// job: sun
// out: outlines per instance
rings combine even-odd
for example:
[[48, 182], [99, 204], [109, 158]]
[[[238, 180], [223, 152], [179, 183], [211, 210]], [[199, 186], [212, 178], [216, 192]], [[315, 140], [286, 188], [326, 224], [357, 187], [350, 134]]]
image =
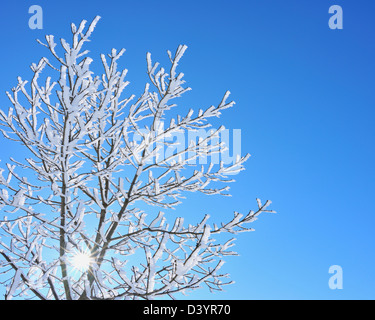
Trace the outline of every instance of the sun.
[[71, 265], [77, 270], [81, 272], [85, 272], [89, 269], [93, 262], [93, 259], [90, 252], [86, 251], [76, 250], [72, 255], [71, 259], [70, 260]]

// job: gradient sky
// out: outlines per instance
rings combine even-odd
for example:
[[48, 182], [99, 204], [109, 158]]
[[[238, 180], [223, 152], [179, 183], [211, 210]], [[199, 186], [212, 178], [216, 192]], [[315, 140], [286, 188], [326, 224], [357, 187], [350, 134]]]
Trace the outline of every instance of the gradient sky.
[[[90, 43], [91, 57], [99, 61], [99, 53], [109, 53], [112, 48], [127, 48], [120, 65], [128, 70], [129, 89], [139, 94], [146, 80], [146, 51], [152, 52], [153, 58], [165, 64], [167, 60], [166, 50], [174, 50], [181, 43], [189, 47], [179, 66], [192, 90], [181, 102], [182, 115], [190, 107], [197, 109], [219, 103], [225, 90], [230, 90], [237, 105], [223, 114], [214, 124], [242, 130], [242, 152], [252, 154], [244, 172], [237, 176], [237, 182], [231, 185], [232, 198], [191, 195], [175, 214], [186, 216], [209, 213], [216, 219], [226, 220], [235, 211], [246, 213], [257, 206], [255, 198], [270, 199], [277, 214], [264, 214], [253, 225], [256, 232], [238, 235], [236, 249], [241, 256], [228, 259], [222, 271], [229, 272], [236, 283], [213, 295], [204, 290], [194, 292], [187, 297], [191, 299], [375, 299], [374, 204], [375, 153], [374, 149], [375, 89], [375, 5], [375, 1], [313, 0], [170, 1], [162, 0], [51, 1], [41, 0], [33, 1], [2, 1], [0, 12], [0, 108], [7, 109], [10, 104], [5, 94], [16, 82], [17, 75], [30, 80], [31, 72], [29, 65], [49, 53], [34, 40], [48, 34], [68, 38], [71, 22], [78, 24], [83, 18], [90, 21], [97, 15], [102, 16]], [[42, 31], [28, 28], [29, 8], [33, 3], [43, 7], [44, 24]], [[344, 12], [344, 30], [331, 30], [328, 25], [330, 5], [341, 5]], [[339, 265], [343, 268], [344, 290], [331, 290], [328, 286], [330, 265]], [[9, 156], [22, 157], [15, 145], [1, 139], [0, 158], [3, 164]]]

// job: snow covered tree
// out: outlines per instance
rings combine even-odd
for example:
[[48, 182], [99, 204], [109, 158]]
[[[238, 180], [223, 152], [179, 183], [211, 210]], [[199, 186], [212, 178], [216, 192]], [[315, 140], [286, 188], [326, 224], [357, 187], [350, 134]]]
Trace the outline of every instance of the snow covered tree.
[[61, 38], [59, 50], [52, 34], [38, 42], [49, 50], [53, 60], [43, 58], [36, 64], [32, 64], [33, 77], [30, 83], [19, 77], [17, 85], [7, 95], [12, 105], [7, 112], [0, 111], [0, 129], [6, 138], [19, 143], [28, 155], [21, 161], [12, 158], [0, 171], [0, 283], [6, 290], [5, 298], [73, 300], [80, 299], [153, 299], [159, 297], [170, 297], [206, 285], [212, 290], [221, 290], [223, 285], [231, 283], [219, 270], [225, 256], [232, 255], [233, 238], [219, 243], [213, 240], [220, 234], [233, 234], [252, 230], [245, 225], [255, 220], [260, 213], [266, 211], [270, 201], [263, 203], [257, 198], [258, 209], [245, 215], [237, 213], [225, 223], [209, 225], [207, 214], [199, 223], [185, 225], [183, 217], [175, 217], [169, 224], [165, 213], [146, 209], [151, 205], [167, 210], [176, 207], [187, 192], [200, 192], [206, 194], [226, 194], [229, 182], [234, 181], [228, 176], [239, 173], [249, 156], [239, 157], [228, 166], [222, 162], [198, 166], [195, 159], [221, 153], [225, 146], [217, 138], [224, 127], [210, 131], [206, 136], [181, 148], [176, 141], [169, 139], [173, 135], [210, 128], [207, 118], [219, 116], [223, 110], [233, 106], [235, 102], [228, 102], [228, 91], [218, 105], [195, 113], [190, 109], [185, 116], [168, 115], [169, 110], [176, 107], [176, 99], [191, 89], [184, 86], [183, 74], [175, 71], [187, 47], [181, 44], [173, 55], [169, 50], [170, 68], [168, 73], [147, 55], [147, 73], [150, 80], [139, 97], [124, 94], [127, 70], [118, 71], [118, 61], [124, 52], [113, 49], [109, 56], [101, 55], [104, 73], [97, 77], [90, 69], [91, 60], [84, 49], [100, 17], [96, 17], [87, 29], [85, 20], [78, 26], [71, 24], [72, 40], [71, 44]]

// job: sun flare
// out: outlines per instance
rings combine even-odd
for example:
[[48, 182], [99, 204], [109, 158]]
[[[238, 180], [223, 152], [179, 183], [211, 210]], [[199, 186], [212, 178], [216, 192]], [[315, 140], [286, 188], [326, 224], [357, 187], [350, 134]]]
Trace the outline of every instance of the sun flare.
[[74, 268], [82, 272], [83, 272], [87, 271], [90, 267], [93, 261], [90, 252], [84, 251], [75, 251], [71, 259], [71, 263]]

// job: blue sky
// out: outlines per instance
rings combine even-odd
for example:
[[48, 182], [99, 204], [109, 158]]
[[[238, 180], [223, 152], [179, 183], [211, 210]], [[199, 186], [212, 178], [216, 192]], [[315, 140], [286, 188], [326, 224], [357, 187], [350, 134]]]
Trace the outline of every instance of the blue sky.
[[[242, 130], [242, 152], [253, 154], [244, 171], [231, 186], [232, 198], [190, 196], [177, 213], [183, 215], [200, 212], [224, 219], [235, 211], [245, 213], [256, 207], [255, 197], [273, 200], [272, 208], [279, 213], [261, 216], [254, 224], [255, 232], [238, 236], [236, 249], [241, 255], [229, 259], [223, 270], [230, 273], [235, 284], [225, 288], [224, 292], [213, 295], [203, 290], [192, 293], [188, 298], [195, 299], [375, 299], [374, 208], [372, 201], [374, 197], [375, 77], [375, 43], [373, 37], [375, 30], [375, 3], [371, 1], [244, 0], [224, 1], [116, 1], [23, 1], [18, 0], [2, 3], [0, 13], [0, 107], [5, 110], [9, 105], [5, 92], [15, 84], [17, 75], [29, 80], [31, 73], [29, 65], [48, 53], [34, 40], [48, 34], [68, 38], [70, 22], [78, 24], [83, 19], [92, 20], [96, 14], [102, 16], [90, 44], [91, 56], [98, 61], [100, 53], [108, 53], [113, 48], [127, 48], [120, 66], [129, 69], [128, 78], [135, 93], [142, 91], [146, 77], [146, 51], [153, 52], [153, 59], [166, 63], [166, 50], [174, 50], [181, 43], [189, 47], [180, 65], [192, 90], [181, 104], [183, 114], [189, 106], [196, 109], [218, 103], [226, 90], [230, 90], [236, 103], [235, 109], [228, 110], [215, 124]], [[344, 30], [332, 30], [328, 27], [329, 7], [334, 4], [341, 5], [344, 12]], [[44, 24], [42, 31], [28, 28], [29, 8], [33, 3], [43, 7]], [[344, 290], [331, 290], [328, 286], [330, 265], [340, 265], [343, 269]], [[11, 154], [21, 156], [15, 146], [1, 139], [0, 159], [4, 162]]]

